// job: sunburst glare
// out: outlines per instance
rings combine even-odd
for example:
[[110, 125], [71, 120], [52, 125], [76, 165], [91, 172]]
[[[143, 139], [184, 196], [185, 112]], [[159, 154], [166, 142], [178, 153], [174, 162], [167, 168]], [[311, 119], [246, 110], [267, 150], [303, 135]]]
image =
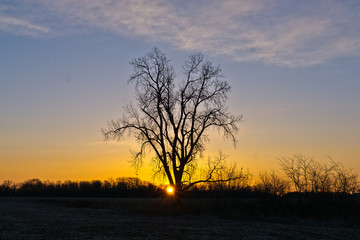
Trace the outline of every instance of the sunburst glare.
[[172, 186], [168, 186], [166, 190], [169, 195], [175, 194], [174, 193], [174, 188]]

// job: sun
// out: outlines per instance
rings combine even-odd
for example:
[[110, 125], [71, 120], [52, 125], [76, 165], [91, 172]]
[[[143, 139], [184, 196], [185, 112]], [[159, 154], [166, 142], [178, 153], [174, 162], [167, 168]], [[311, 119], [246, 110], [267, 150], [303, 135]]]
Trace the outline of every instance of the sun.
[[172, 195], [174, 192], [174, 188], [172, 186], [168, 186], [166, 190], [168, 194]]

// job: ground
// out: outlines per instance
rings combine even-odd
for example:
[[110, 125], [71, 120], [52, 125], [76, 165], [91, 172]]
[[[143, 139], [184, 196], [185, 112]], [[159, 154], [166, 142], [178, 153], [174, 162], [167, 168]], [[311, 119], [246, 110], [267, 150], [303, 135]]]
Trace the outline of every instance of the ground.
[[290, 239], [294, 240], [301, 239], [360, 239], [360, 229], [341, 226], [334, 227], [327, 224], [303, 222], [270, 221], [262, 219], [231, 219], [203, 214], [174, 214], [167, 211], [135, 211], [139, 206], [162, 207], [168, 207], [162, 199], [56, 199], [40, 198], [8, 198], [2, 197], [0, 201], [0, 239], [37, 239], [88, 239], [214, 239]]

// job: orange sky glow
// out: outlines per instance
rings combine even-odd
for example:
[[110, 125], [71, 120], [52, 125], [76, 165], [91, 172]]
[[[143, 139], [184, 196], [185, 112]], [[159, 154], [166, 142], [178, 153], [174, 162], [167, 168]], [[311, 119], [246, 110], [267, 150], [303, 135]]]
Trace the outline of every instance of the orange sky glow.
[[207, 158], [215, 156], [219, 150], [228, 155], [228, 162], [236, 162], [239, 168], [247, 169], [255, 176], [262, 171], [273, 169], [279, 170], [278, 157], [302, 154], [313, 157], [320, 162], [328, 161], [329, 157], [356, 171], [360, 171], [360, 60], [359, 1], [208, 1], [204, 2], [186, 1], [153, 1], [147, 4], [139, 4], [135, 1], [14, 1], [0, 2], [0, 182], [10, 180], [17, 183], [33, 178], [44, 180], [103, 180], [120, 177], [139, 177], [143, 180], [167, 184], [166, 180], [154, 180], [150, 163], [150, 152], [138, 175], [130, 165], [131, 151], [137, 148], [137, 144], [130, 136], [118, 142], [104, 142], [101, 130], [109, 120], [121, 117], [125, 105], [130, 102], [136, 103], [134, 84], [127, 84], [131, 70], [129, 61], [144, 54], [156, 46], [172, 60], [179, 80], [182, 81], [182, 65], [189, 54], [200, 52], [215, 65], [220, 64], [226, 80], [231, 87], [228, 102], [230, 112], [243, 118], [239, 125], [238, 142], [236, 148], [215, 131], [210, 132], [210, 139], [199, 166], [206, 164]]

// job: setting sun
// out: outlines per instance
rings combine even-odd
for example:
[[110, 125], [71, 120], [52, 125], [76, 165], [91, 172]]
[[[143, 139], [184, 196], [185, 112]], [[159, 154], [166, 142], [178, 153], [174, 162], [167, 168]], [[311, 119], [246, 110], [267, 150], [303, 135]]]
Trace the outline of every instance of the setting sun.
[[174, 192], [174, 188], [172, 186], [168, 186], [166, 190], [168, 194], [173, 194]]

